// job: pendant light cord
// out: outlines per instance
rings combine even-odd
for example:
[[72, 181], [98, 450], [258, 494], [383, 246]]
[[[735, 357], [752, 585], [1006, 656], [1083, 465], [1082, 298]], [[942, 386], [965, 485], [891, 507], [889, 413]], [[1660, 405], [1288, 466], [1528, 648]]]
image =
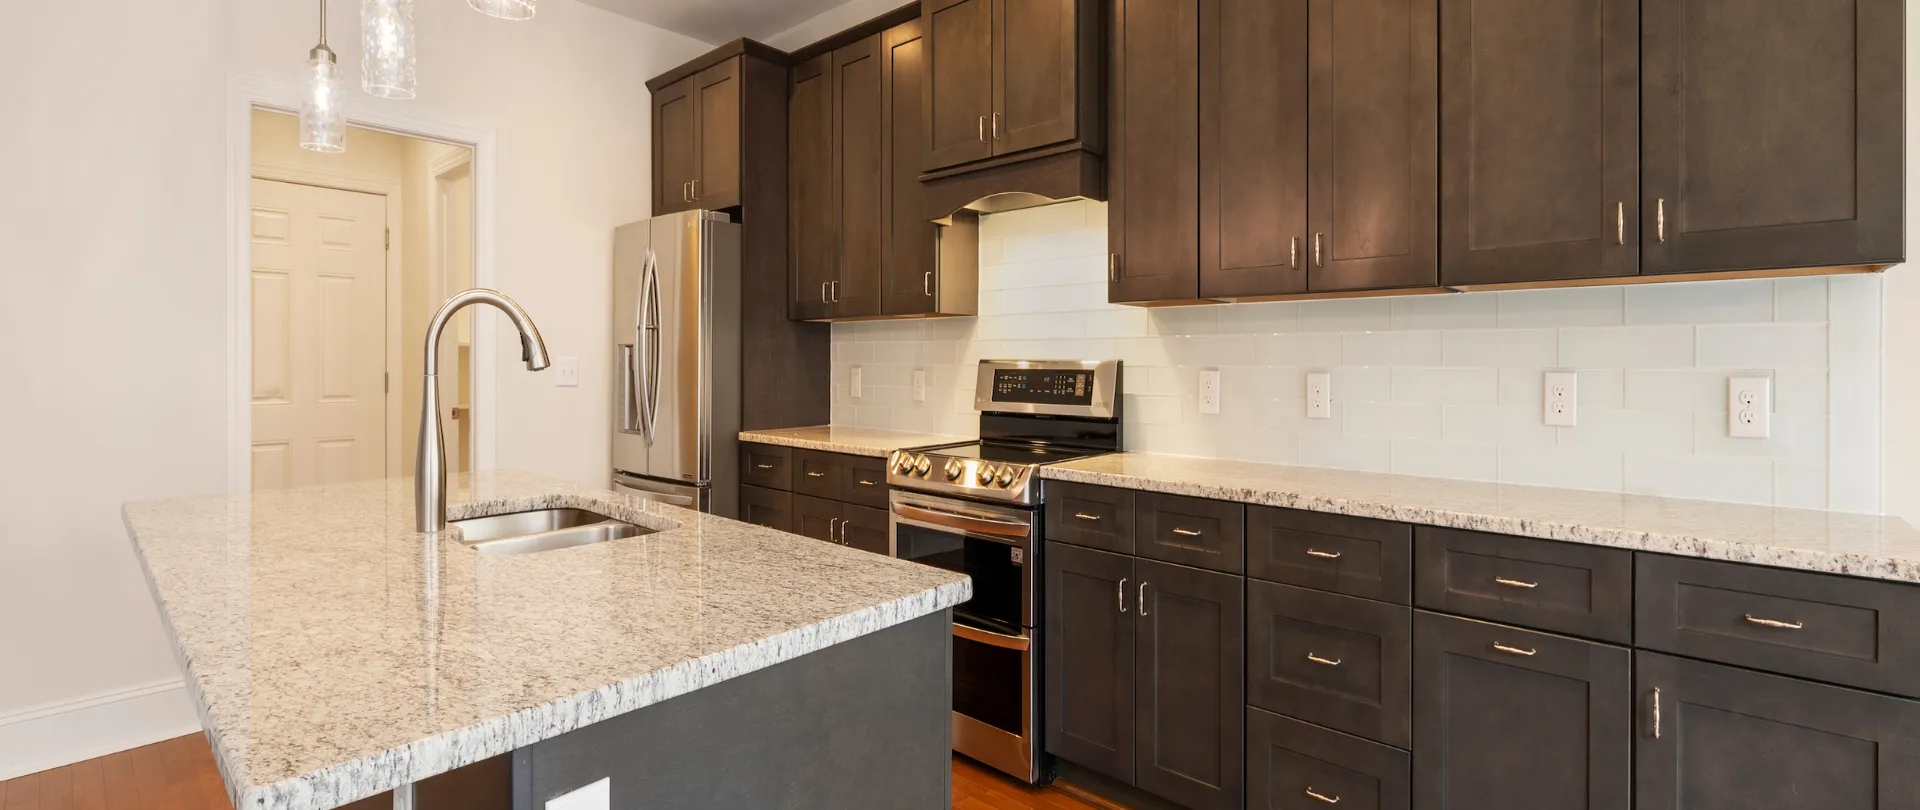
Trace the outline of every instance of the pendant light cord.
[[327, 0], [320, 0], [319, 5], [320, 10], [319, 29], [320, 27], [319, 37], [320, 45], [324, 48], [327, 44]]

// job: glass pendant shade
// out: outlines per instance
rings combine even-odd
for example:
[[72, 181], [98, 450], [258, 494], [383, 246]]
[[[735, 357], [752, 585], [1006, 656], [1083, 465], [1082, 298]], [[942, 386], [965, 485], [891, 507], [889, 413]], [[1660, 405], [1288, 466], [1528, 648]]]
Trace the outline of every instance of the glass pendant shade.
[[535, 16], [537, 0], [467, 0], [470, 7], [487, 15], [508, 20], [526, 20]]
[[341, 94], [341, 80], [335, 54], [323, 45], [312, 49], [308, 63], [308, 81], [300, 112], [301, 147], [317, 152], [338, 153], [345, 150], [345, 128]]
[[375, 96], [393, 99], [412, 99], [415, 95], [415, 55], [414, 0], [361, 0], [363, 35], [362, 81], [364, 91]]

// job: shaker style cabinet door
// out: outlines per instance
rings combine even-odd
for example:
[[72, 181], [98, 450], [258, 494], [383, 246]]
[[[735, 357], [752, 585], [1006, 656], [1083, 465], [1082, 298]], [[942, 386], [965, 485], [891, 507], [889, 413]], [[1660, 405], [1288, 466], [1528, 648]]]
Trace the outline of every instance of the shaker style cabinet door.
[[742, 59], [734, 58], [703, 70], [694, 77], [694, 92], [698, 115], [698, 140], [697, 173], [690, 188], [694, 208], [714, 210], [738, 206], [741, 202], [740, 187], [742, 148]]
[[1740, 808], [1754, 810], [1912, 810], [1920, 806], [1920, 702], [1645, 652], [1637, 653], [1636, 810], [1689, 810], [1693, 808]]
[[1202, 14], [1201, 111], [1200, 297], [1227, 298], [1299, 293], [1307, 291], [1308, 109], [1308, 0], [1214, 0], [1218, 13]]
[[1077, 8], [1084, 0], [993, 0], [993, 106], [988, 128], [993, 155], [1002, 155], [1074, 139], [1078, 112]]
[[1646, 0], [1641, 6], [1642, 56], [1642, 271], [1660, 273], [1888, 263], [1903, 258], [1903, 140], [1904, 22], [1902, 0], [1814, 0], [1746, 3], [1711, 0]]
[[881, 37], [877, 34], [833, 52], [834, 159], [833, 170], [838, 207], [839, 235], [837, 274], [828, 287], [834, 317], [856, 317], [876, 315], [880, 312], [883, 253], [883, 200], [886, 183], [882, 172], [883, 120]]
[[1334, 291], [1431, 286], [1437, 284], [1437, 0], [1309, 0], [1309, 178], [1308, 291]]
[[1202, 5], [1212, 0], [1115, 0], [1110, 50], [1108, 130], [1109, 300], [1116, 303], [1191, 300], [1199, 296], [1200, 29]]
[[1639, 272], [1639, 0], [1440, 0], [1440, 214], [1441, 282], [1449, 284], [1484, 284], [1634, 275]]
[[1045, 735], [1047, 752], [1131, 785], [1135, 775], [1135, 676], [1137, 607], [1132, 597], [1139, 582], [1132, 557], [1048, 542], [1045, 551]]
[[698, 107], [695, 91], [698, 75], [677, 81], [652, 96], [653, 148], [653, 210], [656, 216], [695, 208], [690, 188], [698, 173], [699, 141]]
[[1136, 725], [1136, 787], [1195, 810], [1238, 810], [1242, 807], [1244, 779], [1245, 580], [1241, 577], [1141, 559], [1135, 564], [1139, 583], [1133, 587], [1139, 622]]
[[886, 126], [883, 163], [887, 197], [883, 202], [885, 254], [883, 315], [926, 314], [934, 311], [938, 286], [936, 271], [937, 229], [924, 209], [924, 197], [918, 177], [921, 171], [921, 145], [926, 136], [923, 112], [926, 75], [926, 42], [919, 19], [894, 27], [883, 34], [882, 48], [883, 116]]
[[994, 52], [993, 37], [995, 0], [927, 0], [922, 7], [923, 34], [926, 38], [927, 82], [924, 94], [926, 137], [920, 167], [929, 172], [989, 157], [993, 154], [988, 127], [994, 102], [993, 95]]
[[[1624, 648], [1416, 610], [1414, 628], [1414, 806], [1426, 810], [1628, 810], [1632, 806], [1631, 653]], [[1736, 749], [1718, 753], [1719, 758], [1737, 756]]]
[[789, 317], [796, 320], [821, 319], [833, 314], [828, 289], [836, 276], [839, 229], [833, 179], [834, 137], [833, 54], [829, 53], [792, 67], [789, 82], [789, 191]]

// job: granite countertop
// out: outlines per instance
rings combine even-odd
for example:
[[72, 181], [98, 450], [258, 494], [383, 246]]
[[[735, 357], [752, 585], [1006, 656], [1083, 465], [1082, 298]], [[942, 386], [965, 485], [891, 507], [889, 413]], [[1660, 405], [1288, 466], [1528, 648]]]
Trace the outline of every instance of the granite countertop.
[[1142, 453], [1117, 453], [1042, 467], [1043, 478], [1622, 548], [1890, 580], [1920, 582], [1920, 531], [1899, 518], [1714, 502]]
[[285, 491], [132, 503], [124, 517], [235, 806], [244, 810], [324, 810], [478, 761], [946, 608], [971, 598], [971, 581], [951, 572], [524, 472], [492, 471], [451, 481], [449, 515], [455, 519], [556, 506], [585, 508], [658, 531], [639, 537], [533, 554], [482, 557], [457, 542], [457, 531], [430, 537], [413, 531], [412, 479], [395, 479]]
[[797, 428], [743, 431], [738, 435], [741, 441], [778, 445], [820, 451], [876, 457], [886, 457], [895, 449], [971, 441], [975, 437], [920, 433], [881, 429], [825, 425]]

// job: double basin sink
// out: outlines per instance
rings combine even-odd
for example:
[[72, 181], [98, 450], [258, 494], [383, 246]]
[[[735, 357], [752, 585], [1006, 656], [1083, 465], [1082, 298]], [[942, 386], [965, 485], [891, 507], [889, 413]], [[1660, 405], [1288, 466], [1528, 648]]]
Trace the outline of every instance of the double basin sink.
[[450, 521], [462, 531], [462, 543], [485, 555], [505, 555], [529, 553], [581, 546], [649, 534], [654, 531], [586, 510], [569, 508], [555, 508]]

